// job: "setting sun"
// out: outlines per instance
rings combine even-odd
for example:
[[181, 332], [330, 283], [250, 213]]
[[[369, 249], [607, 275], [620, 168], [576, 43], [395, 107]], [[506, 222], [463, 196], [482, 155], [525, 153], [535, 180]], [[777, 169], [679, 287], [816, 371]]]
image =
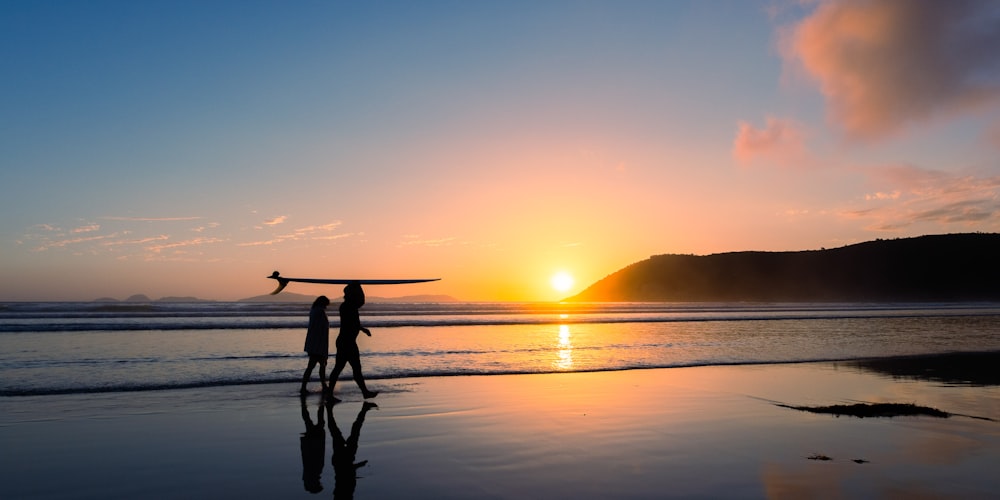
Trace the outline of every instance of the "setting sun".
[[560, 292], [567, 292], [574, 284], [574, 278], [565, 272], [560, 272], [552, 276], [550, 283], [554, 289]]

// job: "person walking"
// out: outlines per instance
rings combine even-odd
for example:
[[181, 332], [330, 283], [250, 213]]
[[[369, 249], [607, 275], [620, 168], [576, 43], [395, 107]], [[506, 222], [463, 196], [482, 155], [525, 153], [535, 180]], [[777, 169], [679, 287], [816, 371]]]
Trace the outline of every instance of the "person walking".
[[350, 283], [344, 289], [344, 301], [339, 307], [340, 321], [340, 330], [336, 340], [336, 354], [334, 367], [330, 373], [329, 382], [329, 393], [333, 402], [340, 401], [333, 396], [333, 390], [340, 375], [346, 365], [350, 364], [353, 374], [353, 378], [361, 390], [365, 399], [372, 398], [378, 395], [377, 391], [368, 391], [362, 371], [359, 349], [357, 343], [357, 337], [361, 331], [370, 337], [372, 332], [360, 324], [359, 309], [365, 304], [365, 295], [360, 283]]
[[330, 304], [330, 300], [325, 296], [319, 296], [314, 302], [310, 310], [308, 327], [305, 341], [304, 350], [309, 356], [308, 364], [303, 376], [300, 394], [308, 394], [307, 385], [314, 368], [319, 364], [319, 375], [323, 391], [329, 391], [326, 376], [326, 369], [329, 353], [329, 334], [330, 326], [326, 311], [326, 307]]

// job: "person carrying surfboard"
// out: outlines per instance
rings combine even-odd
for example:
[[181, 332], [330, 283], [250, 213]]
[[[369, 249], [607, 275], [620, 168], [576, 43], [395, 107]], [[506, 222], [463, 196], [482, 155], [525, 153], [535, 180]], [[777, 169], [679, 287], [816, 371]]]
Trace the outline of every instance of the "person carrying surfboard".
[[326, 368], [328, 359], [329, 343], [329, 321], [325, 310], [331, 301], [325, 296], [319, 296], [314, 302], [310, 310], [309, 321], [305, 342], [304, 349], [309, 355], [309, 361], [303, 377], [300, 393], [307, 394], [307, 385], [314, 367], [318, 364], [320, 368], [319, 375], [323, 391], [329, 390], [326, 378]]
[[344, 301], [339, 307], [340, 321], [340, 330], [336, 340], [337, 349], [334, 366], [329, 376], [329, 393], [333, 402], [340, 401], [332, 396], [335, 385], [342, 371], [347, 364], [351, 365], [354, 380], [358, 385], [365, 399], [372, 398], [377, 395], [377, 391], [371, 391], [367, 389], [361, 366], [359, 349], [357, 343], [357, 335], [363, 331], [366, 335], [371, 336], [371, 331], [360, 324], [359, 309], [365, 304], [365, 295], [360, 283], [351, 283], [344, 287]]

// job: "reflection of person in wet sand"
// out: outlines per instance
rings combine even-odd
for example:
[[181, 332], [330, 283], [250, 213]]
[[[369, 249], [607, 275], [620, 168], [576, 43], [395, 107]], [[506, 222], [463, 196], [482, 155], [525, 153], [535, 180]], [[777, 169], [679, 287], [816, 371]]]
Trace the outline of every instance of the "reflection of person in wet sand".
[[355, 459], [357, 454], [361, 428], [364, 422], [366, 413], [372, 408], [378, 406], [372, 402], [364, 402], [351, 428], [351, 435], [345, 440], [335, 420], [332, 409], [334, 405], [327, 405], [327, 416], [330, 433], [333, 441], [333, 452], [331, 460], [334, 470], [335, 477], [334, 498], [353, 498], [357, 480], [357, 470], [367, 464], [367, 460], [355, 463]]
[[[365, 295], [359, 283], [351, 283], [344, 288], [344, 301], [339, 308], [340, 320], [340, 329], [336, 342], [337, 350], [334, 367], [330, 373], [329, 380], [329, 393], [332, 397], [334, 387], [342, 371], [347, 364], [351, 365], [354, 379], [360, 388], [365, 399], [374, 397], [379, 393], [367, 389], [361, 366], [359, 349], [357, 343], [357, 335], [363, 331], [366, 335], [371, 336], [371, 331], [360, 324], [359, 309], [365, 304]], [[332, 399], [337, 402], [337, 397]]]
[[318, 364], [320, 369], [319, 373], [322, 389], [327, 391], [326, 370], [329, 347], [329, 322], [325, 310], [330, 303], [329, 299], [325, 296], [319, 296], [314, 302], [310, 311], [304, 350], [309, 356], [308, 364], [303, 376], [300, 393], [307, 394], [307, 385], [314, 367]]
[[325, 437], [323, 405], [322, 400], [318, 406], [317, 415], [317, 424], [313, 423], [308, 410], [305, 396], [301, 396], [301, 408], [302, 416], [305, 426], [305, 431], [300, 438], [300, 446], [303, 469], [302, 479], [305, 490], [314, 493], [322, 492], [323, 487], [320, 480], [324, 465], [325, 447]]

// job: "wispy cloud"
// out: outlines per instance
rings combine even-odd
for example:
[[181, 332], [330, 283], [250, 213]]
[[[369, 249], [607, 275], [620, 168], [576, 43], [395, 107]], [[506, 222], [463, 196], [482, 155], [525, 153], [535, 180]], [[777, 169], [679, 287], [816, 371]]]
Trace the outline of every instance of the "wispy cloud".
[[335, 240], [347, 238], [351, 237], [356, 235], [353, 233], [340, 233], [340, 234], [320, 236], [316, 236], [310, 239], [317, 240]]
[[72, 229], [70, 232], [74, 234], [78, 234], [83, 233], [92, 232], [100, 230], [101, 226], [98, 224], [91, 224]]
[[313, 241], [334, 240], [350, 237], [355, 235], [355, 233], [348, 233], [330, 234], [335, 231], [342, 225], [342, 221], [337, 220], [326, 224], [318, 225], [312, 225], [294, 229], [290, 232], [277, 235], [265, 240], [238, 243], [237, 246], [245, 247], [274, 245], [289, 241], [309, 240]]
[[84, 243], [93, 242], [115, 238], [119, 235], [116, 234], [111, 234], [107, 235], [101, 235], [85, 237], [68, 238], [55, 240], [46, 241], [32, 250], [39, 252], [55, 248], [61, 248]]
[[946, 228], [952, 226], [964, 227], [975, 223], [976, 228], [1000, 230], [1000, 176], [980, 177], [929, 170], [907, 165], [895, 165], [871, 169], [869, 174], [872, 182], [882, 187], [864, 196], [863, 207], [844, 210], [841, 215], [847, 218], [871, 220], [869, 229], [884, 231], [896, 231], [918, 224], [932, 224]]
[[322, 225], [315, 225], [299, 228], [294, 230], [294, 234], [297, 235], [304, 236], [319, 233], [327, 233], [335, 230], [342, 225], [342, 221], [335, 221], [330, 223]]
[[156, 245], [151, 245], [146, 247], [147, 250], [154, 253], [160, 253], [166, 250], [181, 248], [186, 247], [199, 246], [224, 242], [225, 240], [218, 238], [197, 238], [193, 239]]
[[186, 221], [200, 220], [204, 218], [199, 216], [185, 217], [139, 217], [117, 216], [105, 216], [99, 218], [103, 220], [116, 221], [127, 221], [150, 222], [163, 222]]
[[200, 233], [208, 230], [217, 228], [222, 225], [218, 223], [214, 222], [210, 223], [196, 227], [191, 229], [191, 231]]
[[165, 241], [171, 238], [167, 235], [159, 235], [150, 237], [135, 239], [127, 239], [111, 241], [107, 241], [101, 244], [106, 247], [110, 247], [134, 245], [140, 246], [157, 241]]
[[421, 246], [434, 247], [449, 246], [458, 243], [458, 238], [454, 237], [432, 238], [423, 238], [418, 235], [406, 235], [400, 245], [401, 246]]
[[969, 110], [1000, 99], [1000, 9], [998, 3], [988, 0], [945, 1], [878, 0], [842, 0], [821, 2], [809, 17], [785, 33], [781, 48], [789, 68], [798, 68], [817, 81], [827, 101], [830, 118], [851, 137], [870, 140], [885, 137], [910, 124]]
[[279, 216], [263, 221], [264, 226], [273, 226], [278, 225], [283, 223], [287, 220], [287, 216]]

